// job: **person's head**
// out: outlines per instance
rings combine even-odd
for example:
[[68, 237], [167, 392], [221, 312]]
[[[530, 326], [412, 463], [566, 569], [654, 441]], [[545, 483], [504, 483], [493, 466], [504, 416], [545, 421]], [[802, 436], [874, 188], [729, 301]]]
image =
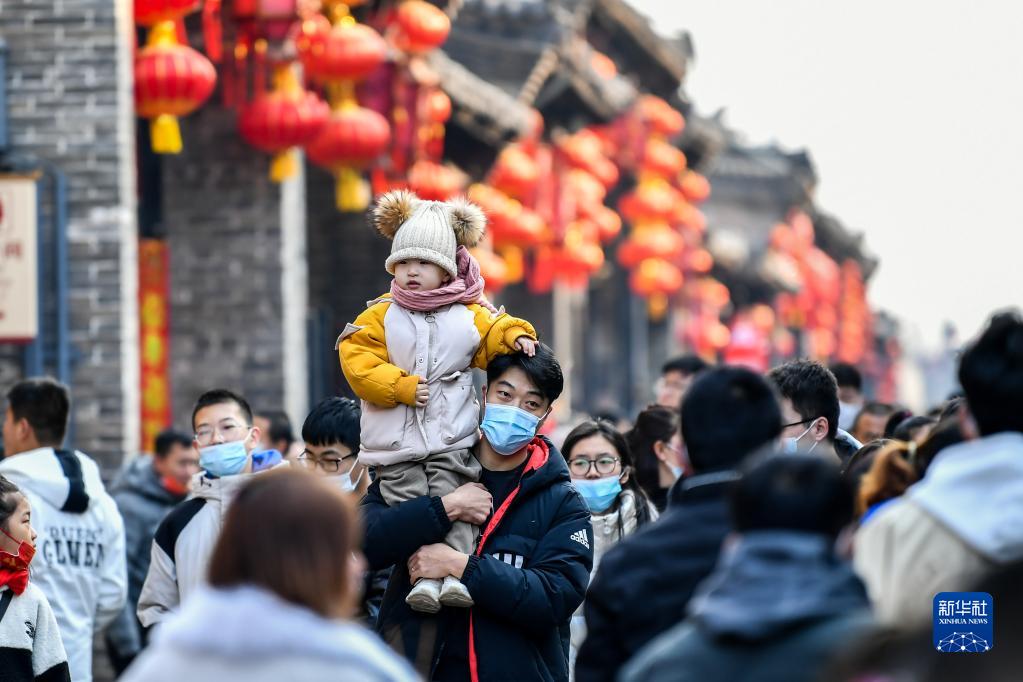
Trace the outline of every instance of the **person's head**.
[[681, 476], [687, 464], [683, 451], [680, 428], [680, 416], [678, 410], [660, 405], [651, 405], [639, 414], [632, 429], [627, 432], [626, 439], [635, 463], [635, 478], [639, 485], [650, 495], [654, 495], [659, 488], [669, 487], [674, 480]]
[[892, 412], [891, 406], [880, 402], [868, 402], [861, 409], [854, 420], [851, 430], [851, 435], [861, 443], [866, 444], [872, 441], [883, 438], [887, 421]]
[[363, 469], [357, 462], [360, 445], [360, 407], [354, 400], [340, 397], [330, 397], [318, 403], [307, 416], [302, 428], [302, 436], [305, 446], [298, 460], [314, 473], [325, 476], [340, 476], [342, 481], [346, 478], [354, 483], [355, 478], [362, 475]]
[[768, 530], [781, 530], [813, 533], [835, 538], [853, 520], [854, 504], [852, 488], [833, 464], [819, 458], [772, 453], [752, 458], [743, 468], [742, 477], [734, 485], [731, 498], [731, 510], [734, 527], [740, 533]]
[[916, 447], [915, 467], [919, 478], [923, 478], [927, 470], [937, 455], [947, 448], [965, 441], [966, 437], [962, 430], [960, 421], [956, 415], [940, 419], [924, 441]]
[[775, 393], [763, 377], [747, 369], [738, 367], [722, 367], [709, 370], [696, 379], [683, 401], [681, 417], [681, 432], [690, 464], [696, 473], [735, 468], [745, 457], [776, 440], [781, 432], [781, 413]]
[[0, 475], [0, 537], [0, 551], [15, 555], [19, 555], [19, 545], [24, 542], [34, 546], [37, 535], [31, 524], [31, 508], [28, 499], [13, 482]]
[[673, 409], [678, 410], [683, 397], [697, 375], [708, 369], [710, 365], [697, 355], [683, 355], [667, 361], [661, 368], [661, 374], [655, 387], [655, 394], [656, 404]]
[[299, 470], [285, 468], [254, 477], [242, 487], [229, 508], [210, 561], [208, 577], [211, 586], [223, 589], [247, 585], [266, 589], [284, 600], [306, 608], [326, 618], [348, 618], [357, 603], [364, 562], [358, 552], [358, 521], [353, 501], [320, 478]]
[[862, 376], [860, 372], [855, 366], [848, 363], [840, 362], [831, 365], [830, 370], [835, 377], [838, 388], [838, 394], [840, 402], [850, 405], [858, 405], [863, 401], [862, 390]]
[[182, 493], [186, 492], [192, 476], [199, 471], [199, 460], [193, 447], [193, 438], [183, 433], [170, 429], [166, 429], [158, 434], [155, 440], [154, 454], [152, 463], [154, 468], [164, 482], [165, 487], [173, 491]]
[[837, 384], [833, 375], [823, 364], [809, 360], [798, 360], [785, 364], [770, 371], [768, 377], [776, 386], [781, 397], [781, 407], [783, 423], [782, 438], [795, 439], [797, 450], [810, 451], [824, 441], [833, 441], [838, 427], [839, 407]]
[[850, 480], [855, 490], [859, 489], [860, 482], [862, 478], [870, 468], [876, 455], [881, 449], [892, 441], [885, 439], [875, 439], [865, 444], [846, 462], [842, 473]]
[[202, 394], [196, 402], [192, 415], [194, 438], [193, 445], [200, 457], [200, 466], [210, 474], [216, 476], [251, 472], [251, 454], [258, 446], [261, 440], [261, 430], [253, 424], [253, 413], [248, 403], [242, 396], [225, 389], [213, 389]]
[[293, 429], [289, 418], [286, 413], [281, 410], [271, 410], [255, 414], [253, 418], [253, 424], [261, 430], [260, 448], [264, 450], [274, 449], [286, 456], [295, 440]]
[[408, 190], [396, 190], [383, 195], [378, 201], [373, 214], [374, 224], [380, 233], [393, 240], [391, 253], [385, 263], [386, 270], [394, 276], [396, 285], [401, 289], [409, 291], [427, 291], [440, 288], [458, 277], [458, 247], [474, 247], [482, 237], [486, 227], [486, 218], [480, 208], [463, 199], [445, 202], [421, 200]]
[[68, 388], [51, 378], [33, 378], [19, 381], [7, 392], [7, 408], [3, 428], [4, 450], [7, 457], [42, 447], [59, 448], [65, 439], [70, 408], [70, 400]]
[[967, 347], [960, 360], [958, 377], [965, 395], [967, 405], [981, 437], [1003, 432], [1023, 432], [1023, 412], [1020, 408], [1023, 403], [1023, 319], [1017, 311], [995, 314], [982, 334]]
[[496, 356], [487, 366], [487, 384], [484, 388], [485, 403], [481, 428], [485, 439], [496, 452], [509, 455], [519, 452], [543, 426], [551, 412], [554, 401], [560, 396], [564, 386], [564, 379], [560, 365], [549, 347], [542, 343], [537, 343], [535, 355], [531, 357], [520, 352]]
[[649, 504], [647, 495], [635, 478], [633, 457], [626, 439], [611, 422], [600, 420], [587, 420], [574, 428], [566, 438], [561, 451], [568, 464], [570, 475], [592, 513], [599, 514], [612, 508], [622, 490], [629, 490], [635, 495], [636, 509], [642, 520], [647, 520]]
[[926, 416], [912, 416], [899, 424], [893, 432], [893, 439], [908, 442], [921, 443], [927, 438], [937, 421], [936, 419]]
[[871, 506], [902, 496], [908, 488], [919, 480], [915, 465], [916, 444], [895, 440], [880, 448], [875, 455], [869, 469], [863, 476], [860, 482], [857, 504], [857, 512], [862, 516]]
[[895, 430], [902, 422], [914, 416], [912, 411], [901, 407], [893, 410], [885, 424], [884, 433], [884, 438], [889, 439], [893, 439]]

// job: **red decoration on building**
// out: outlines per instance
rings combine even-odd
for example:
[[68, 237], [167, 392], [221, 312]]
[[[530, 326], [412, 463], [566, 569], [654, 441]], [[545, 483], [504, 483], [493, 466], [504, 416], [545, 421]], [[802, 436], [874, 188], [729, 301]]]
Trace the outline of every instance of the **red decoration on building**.
[[213, 92], [217, 74], [212, 63], [194, 49], [177, 43], [174, 22], [162, 22], [151, 29], [146, 47], [139, 51], [135, 59], [135, 105], [138, 116], [151, 120], [150, 128], [152, 148], [156, 153], [180, 153], [182, 146], [177, 117], [187, 115], [203, 104]]
[[364, 209], [368, 204], [370, 199], [368, 186], [362, 181], [359, 171], [371, 165], [386, 149], [390, 140], [390, 128], [386, 119], [375, 111], [352, 104], [333, 110], [327, 123], [316, 138], [306, 149], [310, 161], [333, 172], [337, 178], [336, 195], [337, 208], [342, 211], [356, 211]]
[[142, 445], [145, 452], [153, 452], [156, 435], [173, 423], [169, 377], [169, 278], [168, 251], [164, 240], [144, 239], [139, 244], [139, 320], [141, 374], [140, 372]]
[[448, 16], [436, 6], [423, 0], [405, 0], [397, 9], [394, 16], [395, 27], [394, 44], [402, 51], [412, 54], [416, 54], [428, 52], [440, 46], [446, 41], [451, 29], [451, 22]]
[[275, 155], [269, 174], [276, 183], [293, 175], [297, 168], [294, 148], [303, 146], [313, 141], [322, 130], [330, 116], [330, 107], [315, 94], [302, 88], [290, 64], [279, 67], [275, 75], [276, 86], [273, 92], [261, 96], [242, 110], [239, 119], [239, 132], [246, 141], [258, 149]]
[[414, 163], [409, 171], [408, 182], [410, 189], [423, 199], [428, 200], [446, 201], [459, 194], [465, 188], [465, 176], [458, 171], [448, 166], [425, 160], [421, 160]]
[[175, 22], [200, 8], [201, 0], [134, 0], [134, 19], [137, 24], [147, 27], [152, 27], [162, 22], [169, 21]]

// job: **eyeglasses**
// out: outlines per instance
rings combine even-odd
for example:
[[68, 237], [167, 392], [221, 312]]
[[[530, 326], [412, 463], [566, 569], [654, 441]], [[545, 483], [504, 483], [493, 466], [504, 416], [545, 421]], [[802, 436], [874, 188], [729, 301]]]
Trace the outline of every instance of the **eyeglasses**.
[[231, 442], [243, 439], [242, 432], [250, 428], [232, 420], [225, 420], [215, 427], [207, 425], [202, 426], [197, 429], [194, 435], [196, 443], [202, 446], [209, 445], [214, 439], [216, 434], [219, 433], [225, 442]]
[[349, 459], [356, 457], [355, 454], [344, 456], [339, 459], [332, 458], [326, 459], [319, 459], [307, 452], [303, 452], [297, 458], [298, 464], [308, 469], [314, 469], [318, 468], [328, 474], [335, 474], [340, 472], [342, 463]]
[[782, 427], [783, 429], [799, 425], [803, 425], [816, 420], [818, 418], [817, 417], [806, 419], [800, 421], [794, 422], [787, 424], [783, 424]]
[[569, 467], [572, 473], [579, 477], [586, 476], [590, 472], [591, 468], [595, 467], [598, 474], [606, 475], [613, 473], [621, 458], [610, 456], [606, 456], [593, 460], [582, 458], [576, 458], [569, 461]]

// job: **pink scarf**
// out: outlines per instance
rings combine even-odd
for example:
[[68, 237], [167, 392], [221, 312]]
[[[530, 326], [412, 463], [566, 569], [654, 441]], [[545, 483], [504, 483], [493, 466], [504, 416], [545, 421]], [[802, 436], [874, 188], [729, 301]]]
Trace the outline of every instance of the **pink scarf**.
[[392, 280], [391, 291], [393, 300], [404, 308], [421, 312], [429, 312], [445, 306], [457, 303], [468, 304], [478, 304], [497, 314], [497, 310], [484, 296], [485, 281], [481, 274], [479, 263], [469, 252], [465, 246], [458, 246], [456, 253], [458, 276], [445, 286], [430, 291], [413, 291], [402, 289]]

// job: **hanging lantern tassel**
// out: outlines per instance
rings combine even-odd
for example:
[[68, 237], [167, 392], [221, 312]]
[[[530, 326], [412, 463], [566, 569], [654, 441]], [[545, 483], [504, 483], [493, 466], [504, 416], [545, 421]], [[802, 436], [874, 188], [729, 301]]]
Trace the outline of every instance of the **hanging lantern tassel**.
[[341, 167], [336, 176], [335, 197], [338, 210], [345, 212], [361, 212], [367, 208], [371, 199], [369, 187], [358, 171], [350, 167]]
[[664, 319], [668, 309], [668, 297], [662, 293], [656, 293], [651, 296], [648, 301], [648, 315], [651, 321], [658, 322]]
[[182, 140], [177, 117], [167, 114], [161, 114], [152, 120], [150, 124], [151, 145], [154, 152], [162, 154], [179, 154], [182, 149]]
[[298, 168], [298, 162], [294, 148], [290, 148], [276, 154], [273, 158], [270, 170], [270, 176], [273, 181], [279, 183], [295, 176]]
[[202, 11], [202, 21], [203, 39], [208, 57], [215, 63], [220, 63], [222, 56], [222, 35], [221, 0], [206, 0]]

